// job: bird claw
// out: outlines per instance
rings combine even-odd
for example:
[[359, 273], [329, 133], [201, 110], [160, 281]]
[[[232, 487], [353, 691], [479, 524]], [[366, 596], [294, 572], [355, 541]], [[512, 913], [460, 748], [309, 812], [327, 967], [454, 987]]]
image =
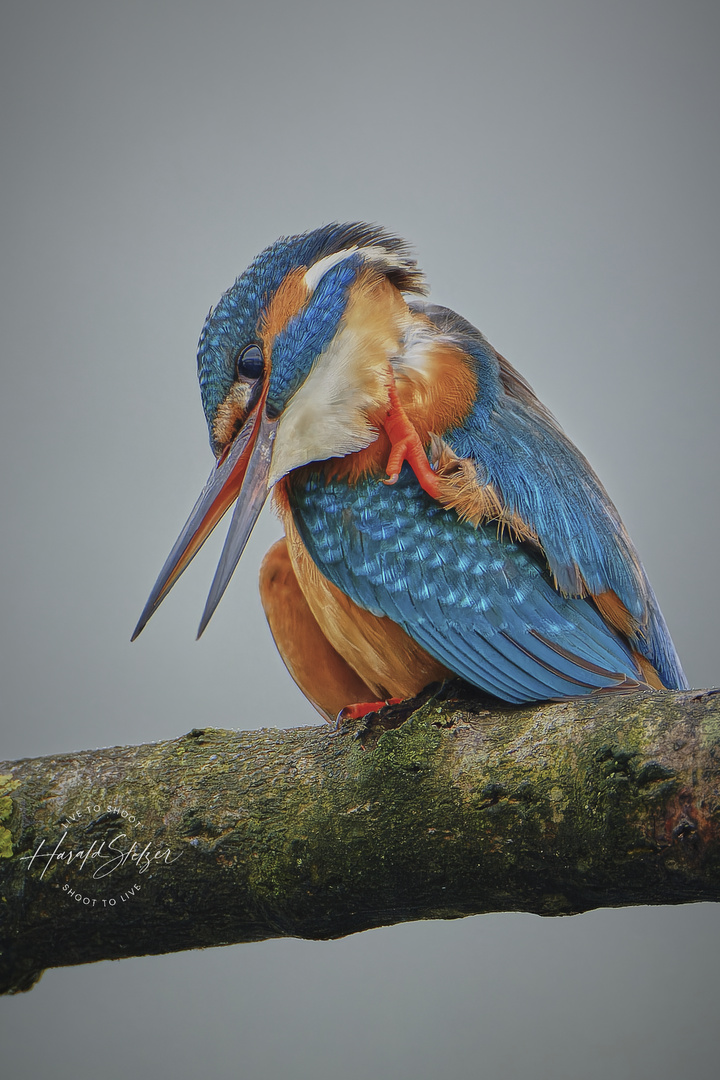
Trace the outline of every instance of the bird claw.
[[389, 387], [390, 406], [383, 423], [391, 444], [391, 449], [386, 468], [389, 478], [381, 481], [390, 487], [397, 482], [403, 463], [407, 461], [411, 467], [421, 487], [434, 499], [440, 500], [440, 489], [437, 477], [430, 464], [417, 432], [400, 403], [394, 381]]
[[386, 706], [400, 703], [405, 699], [399, 698], [389, 698], [387, 699], [371, 702], [360, 702], [350, 704], [341, 709], [336, 718], [336, 724], [340, 725], [343, 721], [360, 719], [378, 711]]

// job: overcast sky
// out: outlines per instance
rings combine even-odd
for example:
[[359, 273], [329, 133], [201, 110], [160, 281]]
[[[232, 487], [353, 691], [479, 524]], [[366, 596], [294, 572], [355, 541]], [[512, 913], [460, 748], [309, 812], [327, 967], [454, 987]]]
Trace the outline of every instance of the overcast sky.
[[[257, 596], [257, 565], [280, 528], [267, 510], [203, 641], [193, 640], [223, 536], [221, 528], [135, 645], [128, 639], [147, 594], [212, 465], [195, 376], [195, 348], [206, 312], [260, 248], [277, 238], [336, 219], [379, 222], [413, 243], [435, 299], [460, 311], [526, 376], [591, 461], [613, 496], [643, 557], [693, 686], [718, 682], [718, 153], [718, 7], [698, 0], [537, 0], [343, 3], [27, 0], [4, 14], [0, 57], [3, 353], [0, 430], [3, 759], [174, 737], [204, 723], [240, 727], [316, 723], [275, 653]], [[558, 921], [512, 914], [394, 927], [327, 944], [283, 941], [49, 972], [32, 993], [0, 1004], [4, 1061], [14, 1078], [148, 1075], [262, 1080], [513, 1077], [583, 1080], [705, 1075], [720, 1050], [717, 1022], [718, 911], [708, 904], [682, 908], [605, 911]]]

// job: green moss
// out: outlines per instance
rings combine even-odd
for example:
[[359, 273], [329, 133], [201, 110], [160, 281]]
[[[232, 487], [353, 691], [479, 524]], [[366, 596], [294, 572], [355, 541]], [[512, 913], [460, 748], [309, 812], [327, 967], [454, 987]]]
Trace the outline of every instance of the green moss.
[[[6, 821], [11, 817], [13, 806], [9, 793], [20, 786], [20, 781], [14, 780], [11, 774], [1, 774], [0, 779], [0, 822]], [[0, 858], [9, 858], [13, 855], [12, 835], [11, 830], [4, 826], [0, 826]]]
[[702, 695], [700, 699], [704, 707], [704, 714], [700, 728], [700, 740], [703, 748], [716, 747], [720, 741], [720, 710], [715, 708], [720, 690], [713, 690]]
[[[329, 914], [329, 900], [341, 894], [352, 907], [354, 898], [387, 892], [403, 872], [413, 879], [413, 864], [419, 860], [418, 835], [431, 837], [434, 825], [443, 823], [447, 814], [438, 811], [452, 789], [436, 758], [443, 735], [428, 719], [418, 714], [398, 729], [382, 733], [374, 750], [364, 750], [359, 740], [345, 735], [328, 740], [328, 758], [323, 769], [298, 783], [293, 770], [275, 777], [269, 796], [249, 803], [250, 815], [247, 826], [253, 838], [252, 855], [247, 864], [248, 885], [260, 902], [281, 912], [322, 924], [321, 902]], [[433, 863], [444, 864], [444, 857], [424, 864], [424, 874], [433, 874]], [[437, 847], [445, 843], [445, 833], [438, 833]]]
[[[171, 743], [74, 755], [70, 762], [18, 763], [15, 775], [40, 778], [23, 781], [23, 817], [33, 826], [14, 838], [15, 853], [56, 830], [63, 807], [70, 815], [82, 793], [93, 791], [104, 812], [74, 823], [84, 836], [100, 841], [118, 828], [106, 805], [130, 806], [142, 820], [142, 838], [156, 836], [184, 857], [172, 868], [148, 871], [138, 896], [91, 941], [84, 909], [69, 907], [60, 891], [29, 877], [17, 857], [1, 863], [9, 920], [22, 895], [23, 947], [33, 970], [50, 965], [278, 936], [330, 938], [385, 924], [419, 918], [453, 918], [484, 911], [523, 910], [559, 916], [603, 905], [717, 899], [720, 879], [716, 746], [700, 753], [697, 733], [720, 709], [720, 696], [680, 694], [598, 696], [589, 701], [489, 709], [459, 695], [427, 702], [403, 723], [393, 714], [369, 723], [337, 734], [327, 727], [231, 733], [203, 727]], [[10, 792], [18, 783], [0, 778], [0, 819], [10, 824]]]

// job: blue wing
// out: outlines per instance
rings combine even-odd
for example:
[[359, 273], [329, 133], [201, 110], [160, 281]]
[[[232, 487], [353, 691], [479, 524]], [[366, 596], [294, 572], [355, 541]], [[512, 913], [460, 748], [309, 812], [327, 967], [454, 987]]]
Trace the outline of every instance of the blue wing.
[[475, 528], [430, 499], [418, 484], [413, 472], [405, 465], [397, 484], [389, 489], [370, 477], [353, 486], [316, 472], [292, 483], [290, 498], [296, 525], [313, 561], [329, 580], [361, 607], [394, 620], [427, 651], [471, 683], [507, 701], [516, 702], [583, 695], [603, 687], [614, 687], [643, 678], [627, 644], [604, 623], [590, 600], [562, 595], [553, 585], [543, 559], [526, 546], [499, 538], [494, 524]]
[[537, 536], [558, 589], [568, 597], [596, 596], [610, 589], [619, 597], [638, 628], [631, 638], [632, 647], [649, 660], [667, 687], [687, 688], [685, 675], [651, 586], [618, 513], [592, 468], [519, 374], [489, 344], [478, 330], [451, 310], [414, 300], [409, 306], [422, 313], [475, 360], [480, 390], [472, 413], [461, 427], [442, 435], [458, 456], [475, 462], [480, 483], [491, 483], [501, 494], [508, 510], [530, 526]]

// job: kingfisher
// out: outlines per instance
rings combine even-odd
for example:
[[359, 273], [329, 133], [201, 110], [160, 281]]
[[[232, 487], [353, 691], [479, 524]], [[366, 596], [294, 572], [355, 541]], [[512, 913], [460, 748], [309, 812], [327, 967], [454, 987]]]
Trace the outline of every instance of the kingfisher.
[[452, 310], [428, 302], [424, 277], [405, 242], [375, 225], [337, 223], [279, 240], [260, 253], [209, 313], [198, 344], [198, 374], [215, 466], [150, 595], [132, 638], [136, 637], [227, 510], [236, 504], [197, 636], [203, 632], [230, 579], [270, 491], [286, 535], [268, 551], [260, 571], [260, 597], [279, 652], [296, 683], [322, 716], [362, 715], [388, 701], [408, 699], [434, 682], [456, 676], [508, 704], [560, 700], [604, 692], [688, 687], [682, 667], [645, 571], [616, 509], [592, 468], [523, 378], [474, 326]]

